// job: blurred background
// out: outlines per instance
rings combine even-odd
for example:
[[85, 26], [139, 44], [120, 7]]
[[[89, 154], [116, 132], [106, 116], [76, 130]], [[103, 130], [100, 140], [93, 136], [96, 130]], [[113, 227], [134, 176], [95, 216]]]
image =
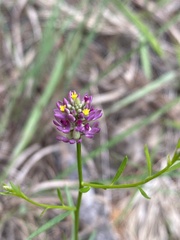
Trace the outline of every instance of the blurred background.
[[[146, 160], [144, 154], [144, 144], [148, 145], [153, 164], [153, 172], [161, 169], [166, 163], [166, 156], [173, 153], [180, 134], [180, 0], [134, 0], [130, 1], [106, 0], [47, 0], [0, 0], [0, 6], [0, 173], [1, 185], [10, 181], [20, 186], [27, 195], [42, 203], [58, 203], [56, 188], [60, 187], [66, 201], [76, 200], [77, 192], [76, 150], [75, 146], [56, 141], [57, 132], [52, 123], [55, 103], [68, 95], [68, 90], [75, 90], [81, 94], [88, 93], [93, 95], [93, 102], [96, 107], [103, 109], [103, 117], [100, 121], [101, 131], [93, 140], [83, 138], [82, 151], [84, 163], [83, 174], [86, 181], [103, 181], [112, 179], [124, 156], [127, 155], [129, 159], [127, 168], [118, 183], [125, 183], [138, 181], [147, 175]], [[106, 191], [93, 189], [83, 195], [80, 235], [81, 239], [100, 240], [176, 240], [180, 239], [179, 229], [180, 225], [180, 184], [179, 171], [177, 170], [147, 184], [143, 188], [151, 198], [151, 200], [144, 199], [136, 189]], [[50, 210], [40, 217], [42, 210], [17, 198], [0, 196], [0, 240], [26, 240], [31, 233], [61, 212], [57, 210]], [[59, 224], [35, 237], [38, 240], [50, 240], [71, 239], [72, 225], [71, 217], [69, 216]]]

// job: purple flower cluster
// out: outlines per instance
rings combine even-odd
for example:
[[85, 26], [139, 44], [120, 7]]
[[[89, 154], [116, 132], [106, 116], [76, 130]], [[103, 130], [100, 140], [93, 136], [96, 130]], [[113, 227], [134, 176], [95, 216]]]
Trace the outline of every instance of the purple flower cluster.
[[60, 135], [56, 138], [60, 141], [67, 142], [71, 144], [78, 143], [82, 141], [81, 136], [85, 135], [88, 138], [93, 138], [95, 134], [99, 132], [100, 131], [99, 124], [96, 120], [100, 118], [102, 115], [102, 110], [94, 109], [91, 104], [92, 102], [92, 96], [88, 96], [87, 94], [81, 99], [79, 94], [76, 93], [76, 91], [71, 91], [69, 92], [68, 101], [65, 97], [62, 101], [58, 101], [56, 104], [57, 108], [55, 109], [54, 110], [54, 115], [55, 119], [53, 122], [56, 126], [57, 130], [64, 134]]

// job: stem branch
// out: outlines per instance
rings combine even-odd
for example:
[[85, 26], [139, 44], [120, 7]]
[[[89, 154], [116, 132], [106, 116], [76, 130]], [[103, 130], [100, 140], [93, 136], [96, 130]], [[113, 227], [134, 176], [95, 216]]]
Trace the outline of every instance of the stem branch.
[[158, 177], [164, 173], [168, 171], [167, 170], [171, 167], [169, 166], [167, 166], [160, 171], [151, 176], [150, 176], [143, 180], [135, 183], [125, 184], [110, 185], [108, 184], [98, 184], [94, 183], [82, 182], [82, 186], [87, 186], [95, 188], [108, 189], [113, 189], [128, 188], [132, 188], [140, 186]]

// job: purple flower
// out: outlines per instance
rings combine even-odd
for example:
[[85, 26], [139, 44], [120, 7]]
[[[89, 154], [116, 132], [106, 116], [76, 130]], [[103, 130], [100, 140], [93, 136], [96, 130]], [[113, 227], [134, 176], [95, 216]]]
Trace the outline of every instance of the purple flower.
[[82, 137], [83, 135], [87, 137], [88, 138], [93, 138], [95, 134], [99, 132], [100, 131], [99, 124], [98, 122], [94, 122], [102, 116], [102, 110], [94, 109], [91, 104], [92, 102], [92, 96], [85, 94], [82, 99], [80, 96], [75, 90], [69, 92], [68, 97], [68, 101], [65, 97], [62, 101], [58, 101], [56, 104], [57, 108], [55, 109], [54, 110], [54, 114], [55, 120], [53, 120], [53, 122], [59, 132], [63, 133], [57, 137], [57, 140], [60, 141], [66, 142], [71, 144], [78, 143], [82, 141]]

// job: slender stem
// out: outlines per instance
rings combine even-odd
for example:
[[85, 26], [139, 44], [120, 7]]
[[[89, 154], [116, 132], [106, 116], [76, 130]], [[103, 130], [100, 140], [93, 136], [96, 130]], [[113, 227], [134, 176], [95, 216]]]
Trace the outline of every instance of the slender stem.
[[77, 240], [78, 240], [79, 223], [79, 216], [80, 208], [81, 204], [82, 194], [80, 191], [80, 190], [83, 186], [82, 184], [83, 180], [82, 169], [81, 152], [81, 143], [77, 143], [77, 163], [78, 171], [79, 187], [79, 191], [76, 205], [75, 216], [74, 221], [75, 221], [74, 225], [75, 223], [74, 230], [74, 239]]
[[60, 209], [64, 210], [75, 211], [76, 208], [74, 207], [72, 207], [64, 205], [59, 205], [61, 206], [57, 205], [50, 205], [37, 202], [29, 198], [25, 195], [23, 194], [24, 195], [20, 198], [22, 198], [28, 202], [32, 204], [43, 208], [52, 209]]
[[150, 176], [143, 180], [135, 183], [125, 184], [111, 185], [91, 183], [86, 182], [82, 182], [82, 186], [87, 186], [95, 188], [108, 189], [113, 189], [128, 188], [132, 188], [140, 186], [158, 177], [164, 173], [168, 171], [167, 170], [171, 167], [169, 166], [167, 166], [160, 171], [151, 176]]
[[[141, 181], [133, 183], [125, 184], [120, 184], [114, 185], [110, 184], [99, 184], [86, 182], [82, 182], [82, 186], [85, 187], [89, 187], [105, 189], [113, 189], [128, 188], [132, 188], [140, 186], [162, 175], [168, 171], [173, 165], [176, 161], [180, 160], [180, 153], [178, 151], [179, 147], [177, 147], [176, 148], [176, 150], [171, 160], [170, 158], [166, 167], [165, 167], [161, 170], [157, 172], [152, 175], [151, 176], [151, 172], [150, 172], [148, 177]], [[179, 146], [180, 144], [180, 142], [179, 141], [179, 145], [176, 146]]]
[[82, 172], [82, 168], [81, 153], [81, 143], [77, 143], [77, 160], [78, 170], [79, 184], [79, 188], [83, 187], [82, 186], [83, 177]]

